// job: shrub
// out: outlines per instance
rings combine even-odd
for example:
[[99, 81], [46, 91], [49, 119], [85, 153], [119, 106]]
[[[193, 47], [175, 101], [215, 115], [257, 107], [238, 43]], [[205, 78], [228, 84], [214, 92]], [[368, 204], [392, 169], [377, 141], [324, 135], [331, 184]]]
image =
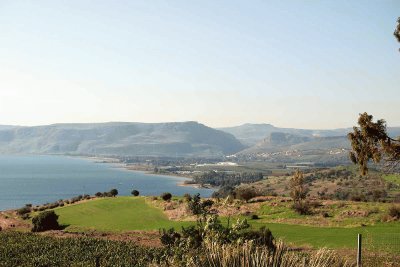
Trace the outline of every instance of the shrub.
[[103, 197], [112, 197], [112, 194], [109, 192], [103, 192]]
[[388, 211], [389, 216], [391, 216], [391, 217], [396, 219], [400, 219], [400, 205], [394, 205], [390, 207]]
[[139, 194], [140, 194], [138, 190], [132, 190], [131, 194], [134, 196], [139, 196]]
[[306, 202], [300, 201], [302, 202], [297, 202], [293, 204], [292, 208], [298, 213], [301, 215], [307, 215], [311, 214], [311, 207], [309, 203], [310, 202]]
[[169, 230], [161, 229], [159, 230], [160, 236], [160, 240], [162, 244], [168, 246], [172, 246], [176, 244], [176, 243], [180, 238], [181, 237], [179, 233], [175, 232], [174, 228], [167, 229]]
[[161, 198], [165, 201], [167, 201], [171, 200], [172, 196], [172, 194], [168, 192], [163, 193], [161, 194]]
[[239, 188], [235, 191], [236, 193], [236, 197], [243, 200], [248, 201], [252, 198], [257, 196], [255, 189], [251, 188]]
[[363, 202], [367, 201], [366, 196], [364, 194], [360, 193], [354, 193], [350, 196], [350, 200], [353, 201], [359, 202], [363, 201]]
[[111, 189], [109, 192], [112, 197], [114, 197], [118, 195], [118, 190], [114, 188], [115, 189]]
[[40, 213], [32, 219], [33, 226], [32, 231], [35, 232], [39, 232], [49, 230], [55, 230], [60, 229], [60, 227], [58, 221], [58, 216], [55, 212], [51, 210], [52, 211], [45, 211]]
[[254, 220], [260, 219], [258, 218], [260, 217], [256, 214], [252, 214], [254, 215], [251, 215], [251, 219]]
[[256, 230], [251, 230], [242, 234], [242, 237], [244, 240], [253, 241], [255, 245], [268, 247], [269, 248], [274, 248], [274, 238], [271, 231], [263, 225], [260, 229]]
[[192, 196], [190, 194], [186, 193], [183, 195], [183, 199], [184, 198], [186, 202], [188, 202], [192, 200]]
[[24, 214], [20, 217], [24, 220], [25, 220], [29, 219], [29, 215], [27, 212], [26, 214]]
[[21, 216], [23, 216], [23, 215], [31, 212], [31, 210], [29, 206], [24, 206], [26, 207], [23, 207], [17, 210], [17, 214]]
[[195, 194], [188, 203], [187, 206], [189, 210], [193, 215], [206, 214], [214, 203], [213, 201], [209, 199], [202, 202], [200, 196], [200, 194]]
[[98, 192], [94, 195], [97, 197], [103, 197], [103, 193], [99, 192]]

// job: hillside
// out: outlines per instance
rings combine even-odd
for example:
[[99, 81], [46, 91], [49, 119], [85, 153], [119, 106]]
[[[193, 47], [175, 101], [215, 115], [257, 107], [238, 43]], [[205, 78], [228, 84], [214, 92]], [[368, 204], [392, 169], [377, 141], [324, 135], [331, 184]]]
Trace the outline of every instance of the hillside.
[[245, 147], [232, 135], [195, 122], [149, 123], [122, 123], [74, 124], [57, 124], [45, 126], [25, 127], [0, 127], [0, 153], [6, 153], [67, 154], [127, 155], [134, 156], [178, 156], [215, 157], [238, 152]]
[[[220, 128], [222, 131], [233, 134], [240, 142], [249, 146], [235, 155], [246, 159], [258, 159], [276, 162], [302, 162], [307, 161], [324, 164], [344, 164], [348, 163], [348, 152], [351, 147], [346, 135], [353, 130], [349, 128], [326, 130], [320, 130], [285, 128], [279, 128], [269, 124], [245, 124], [240, 126], [225, 128]], [[390, 136], [395, 137], [400, 136], [400, 127], [389, 127], [388, 132]]]
[[[308, 129], [282, 128], [276, 127], [270, 124], [248, 124], [250, 123], [238, 126], [221, 128], [218, 129], [233, 135], [240, 141], [244, 144], [250, 146], [256, 145], [258, 143], [269, 136], [272, 132], [277, 132], [301, 136], [306, 137], [328, 137], [345, 136], [352, 131], [352, 128], [330, 129], [326, 130]], [[400, 127], [388, 127], [388, 131], [389, 135], [393, 137], [400, 136]]]

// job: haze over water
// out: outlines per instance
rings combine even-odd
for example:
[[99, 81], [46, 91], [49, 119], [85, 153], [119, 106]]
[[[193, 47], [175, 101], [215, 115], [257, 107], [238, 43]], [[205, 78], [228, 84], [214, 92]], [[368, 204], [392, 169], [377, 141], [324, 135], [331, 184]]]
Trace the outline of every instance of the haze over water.
[[177, 184], [185, 178], [166, 176], [152, 175], [134, 171], [130, 171], [120, 168], [115, 168], [115, 165], [106, 163], [98, 163], [88, 160], [77, 158], [58, 156], [8, 156], [0, 155], [0, 210], [3, 210], [21, 207], [28, 203], [35, 205], [70, 198], [82, 194], [88, 194], [93, 195], [99, 191], [101, 192], [108, 191], [112, 188], [117, 188], [120, 195], [130, 195], [131, 190], [135, 189], [139, 190], [141, 195], [159, 195], [164, 192], [169, 192], [174, 195], [178, 195], [199, 193], [204, 197], [210, 196], [213, 190], [178, 186]]

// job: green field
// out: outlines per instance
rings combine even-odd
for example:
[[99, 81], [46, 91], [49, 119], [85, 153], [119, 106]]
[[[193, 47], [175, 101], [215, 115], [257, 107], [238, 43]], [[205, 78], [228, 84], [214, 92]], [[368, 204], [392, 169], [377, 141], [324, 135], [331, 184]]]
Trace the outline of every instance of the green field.
[[387, 181], [397, 185], [400, 186], [400, 175], [398, 174], [391, 174], [387, 175], [384, 175], [383, 178]]
[[[266, 226], [271, 230], [275, 237], [281, 238], [286, 241], [298, 245], [310, 245], [314, 247], [345, 248], [357, 247], [357, 234], [362, 234], [365, 236], [369, 235], [385, 234], [395, 234], [397, 237], [400, 233], [400, 223], [392, 223], [378, 224], [374, 226], [345, 228], [343, 227], [318, 227], [270, 223]], [[255, 227], [258, 223], [254, 223]]]
[[[161, 228], [168, 228], [172, 227], [179, 229], [183, 226], [187, 226], [195, 222], [185, 222], [169, 221], [161, 209], [147, 203], [145, 197], [117, 197], [115, 198], [109, 198], [97, 199], [77, 204], [55, 209], [56, 213], [60, 216], [59, 219], [60, 223], [67, 226], [66, 231], [96, 230], [101, 231], [120, 232], [134, 230], [157, 230]], [[267, 226], [272, 232], [275, 237], [283, 239], [288, 242], [298, 245], [310, 245], [314, 247], [322, 247], [337, 248], [346, 247], [348, 248], [355, 247], [358, 233], [367, 234], [400, 234], [400, 223], [377, 223], [373, 226], [357, 227], [321, 227], [279, 223], [267, 223], [262, 219], [259, 220], [248, 220], [252, 227], [257, 228], [263, 226]], [[226, 218], [221, 218], [224, 223], [228, 222]], [[292, 215], [298, 217], [301, 215]]]
[[71, 231], [80, 230], [87, 230], [112, 231], [116, 232], [120, 231], [139, 230], [157, 230], [160, 228], [167, 228], [174, 227], [179, 229], [183, 226], [189, 225], [191, 222], [182, 222], [170, 221], [162, 211], [162, 210], [146, 203], [145, 198], [141, 197], [117, 197], [115, 198], [105, 198], [92, 200], [85, 202], [55, 209], [56, 212], [59, 216], [59, 221], [61, 225], [67, 226], [67, 230]]

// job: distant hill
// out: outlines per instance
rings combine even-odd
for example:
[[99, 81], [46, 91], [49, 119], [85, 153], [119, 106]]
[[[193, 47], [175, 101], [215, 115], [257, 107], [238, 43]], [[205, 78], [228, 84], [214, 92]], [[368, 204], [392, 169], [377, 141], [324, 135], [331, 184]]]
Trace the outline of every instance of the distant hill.
[[[247, 146], [251, 146], [255, 145], [261, 141], [269, 136], [272, 132], [278, 132], [307, 137], [324, 137], [345, 136], [352, 131], [352, 128], [328, 129], [329, 130], [307, 129], [283, 128], [276, 127], [270, 124], [243, 124], [243, 125], [231, 127], [219, 128], [217, 129], [224, 131], [233, 135], [240, 141]], [[388, 132], [390, 136], [395, 137], [400, 136], [400, 127], [388, 127]]]
[[[331, 130], [320, 130], [304, 129], [286, 128], [282, 128], [276, 127], [270, 124], [243, 124], [243, 125], [231, 127], [220, 128], [218, 129], [232, 134], [239, 140], [244, 144], [250, 146], [254, 145], [258, 143], [262, 140], [268, 137], [272, 132], [278, 132], [307, 137], [322, 137], [341, 136], [345, 136], [352, 128], [335, 129]], [[399, 131], [400, 133], [400, 126]]]
[[[235, 154], [240, 155], [263, 156], [272, 152], [284, 152], [292, 158], [303, 160], [302, 155], [306, 153], [316, 155], [316, 159], [324, 159], [326, 155], [338, 155], [351, 147], [345, 135], [353, 129], [349, 128], [328, 130], [317, 130], [286, 128], [279, 128], [269, 124], [245, 124], [240, 126], [216, 129], [211, 128], [199, 123], [190, 122], [148, 123], [114, 122], [108, 123], [60, 124], [30, 127], [0, 125], [0, 153], [5, 154], [23, 153], [50, 154], [84, 154], [132, 156], [188, 157], [217, 157]], [[388, 128], [390, 136], [400, 136], [400, 127]]]
[[57, 124], [45, 126], [27, 127], [0, 127], [0, 153], [5, 153], [74, 154], [119, 155], [144, 156], [159, 156], [212, 157], [235, 153], [245, 148], [233, 135], [206, 126], [195, 122], [149, 123], [122, 123], [68, 124]]
[[[348, 162], [348, 151], [351, 147], [347, 137], [347, 133], [351, 132], [353, 128], [348, 128], [328, 130], [315, 130], [287, 128], [279, 128], [269, 124], [245, 124], [240, 126], [224, 128], [220, 128], [220, 130], [233, 134], [236, 138], [248, 147], [236, 154], [240, 156], [248, 158], [288, 162], [297, 161], [330, 162]], [[400, 127], [389, 127], [388, 132], [390, 136], [395, 137], [400, 136]]]

